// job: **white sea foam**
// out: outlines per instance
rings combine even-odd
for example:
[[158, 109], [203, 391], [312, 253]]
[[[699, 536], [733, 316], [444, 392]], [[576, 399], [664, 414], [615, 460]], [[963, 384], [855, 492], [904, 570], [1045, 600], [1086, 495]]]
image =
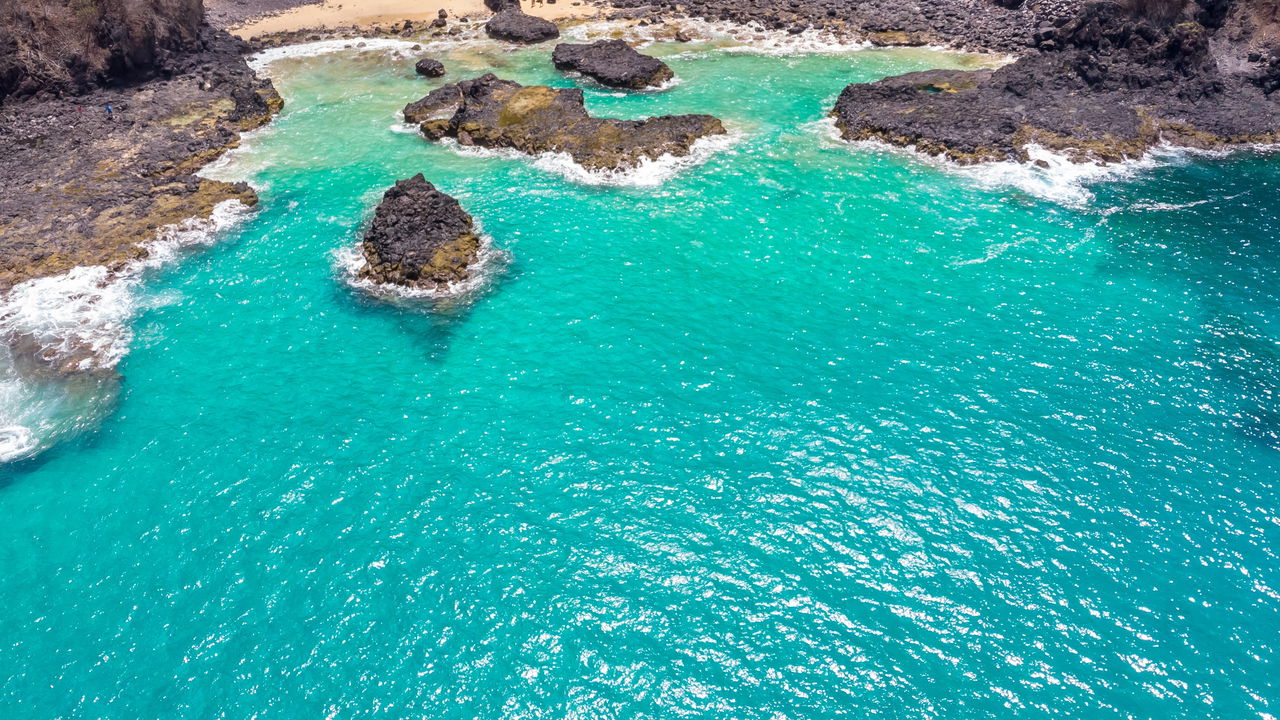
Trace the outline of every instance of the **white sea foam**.
[[265, 71], [270, 64], [283, 59], [314, 57], [342, 51], [364, 52], [409, 51], [416, 45], [423, 45], [424, 43], [392, 38], [340, 38], [293, 45], [289, 45], [262, 50], [249, 58], [248, 63], [253, 70], [261, 72]]
[[[579, 42], [587, 42], [605, 38], [617, 37], [639, 46], [660, 42], [672, 41], [675, 31], [682, 31], [695, 47], [689, 52], [700, 53], [710, 50], [771, 55], [828, 54], [842, 54], [866, 49], [873, 46], [865, 40], [844, 37], [830, 31], [811, 28], [797, 34], [765, 28], [757, 23], [742, 24], [725, 21], [710, 21], [694, 18], [682, 18], [646, 26], [607, 20], [583, 22], [565, 29], [566, 37]], [[706, 44], [714, 44], [714, 48], [697, 47]]]
[[71, 371], [107, 370], [115, 367], [127, 352], [131, 335], [127, 324], [140, 309], [136, 291], [146, 271], [169, 262], [185, 247], [212, 243], [218, 231], [244, 218], [248, 208], [237, 200], [230, 200], [218, 204], [209, 219], [194, 219], [162, 229], [153, 241], [143, 244], [147, 251], [146, 256], [126, 263], [118, 269], [96, 266], [77, 267], [60, 275], [33, 279], [19, 284], [0, 297], [0, 335], [32, 352], [45, 364]]
[[[694, 142], [688, 155], [680, 156], [666, 154], [653, 159], [643, 158], [636, 167], [618, 170], [591, 170], [574, 161], [568, 153], [550, 152], [531, 157], [536, 168], [558, 174], [571, 181], [586, 185], [606, 186], [653, 187], [660, 185], [683, 171], [701, 164], [720, 152], [728, 150], [745, 137], [736, 131], [724, 134], [704, 137]], [[459, 145], [453, 138], [445, 138], [440, 142], [460, 154], [481, 157], [528, 160], [531, 156], [513, 149], [493, 149]]]
[[393, 301], [435, 301], [457, 298], [473, 294], [489, 286], [495, 277], [501, 274], [501, 270], [511, 260], [508, 253], [496, 247], [489, 236], [480, 232], [481, 242], [476, 261], [471, 267], [469, 277], [461, 282], [450, 284], [443, 288], [410, 288], [387, 283], [379, 283], [360, 277], [360, 272], [368, 265], [359, 242], [333, 251], [335, 269], [344, 282], [351, 287], [379, 299]]
[[1065, 155], [1034, 144], [1026, 146], [1029, 162], [1001, 161], [962, 166], [943, 157], [918, 151], [914, 146], [901, 147], [878, 140], [843, 141], [831, 118], [816, 124], [821, 133], [836, 143], [877, 153], [904, 155], [951, 173], [968, 178], [980, 186], [990, 188], [1013, 188], [1040, 198], [1065, 205], [1078, 206], [1086, 205], [1095, 198], [1090, 186], [1099, 182], [1131, 178], [1137, 174], [1161, 166], [1186, 163], [1188, 154], [1184, 149], [1163, 146], [1153, 149], [1141, 158], [1115, 163], [1075, 162]]

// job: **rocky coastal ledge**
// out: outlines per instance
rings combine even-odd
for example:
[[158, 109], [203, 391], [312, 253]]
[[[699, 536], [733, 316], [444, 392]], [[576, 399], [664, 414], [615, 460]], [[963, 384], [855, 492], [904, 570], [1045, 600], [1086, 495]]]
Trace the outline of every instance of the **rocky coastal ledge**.
[[1280, 140], [1280, 45], [1275, 44], [1280, 21], [1275, 12], [1265, 13], [1265, 0], [1205, 1], [1185, 3], [1099, 2], [1087, 5], [1073, 18], [1037, 31], [1037, 48], [1017, 61], [994, 71], [927, 71], [846, 87], [832, 111], [843, 137], [850, 140], [877, 139], [965, 163], [1005, 160], [1028, 161], [1028, 147], [1036, 145], [1066, 154], [1071, 160], [1112, 162], [1139, 157], [1158, 143], [1207, 149]]
[[154, 239], [157, 229], [194, 217], [208, 217], [217, 203], [234, 198], [251, 205], [257, 198], [248, 186], [200, 178], [193, 173], [237, 143], [241, 132], [263, 125], [282, 106], [270, 82], [256, 78], [243, 59], [244, 43], [200, 22], [191, 39], [163, 53], [163, 65], [135, 66], [140, 82], [107, 74], [85, 80], [85, 86], [30, 83], [37, 97], [10, 96], [0, 108], [0, 175], [7, 185], [0, 197], [0, 292], [30, 278], [59, 274], [79, 265], [117, 267], [148, 252], [139, 244]]
[[361, 244], [361, 250], [365, 263], [357, 273], [361, 279], [418, 290], [441, 291], [469, 279], [472, 266], [476, 263], [481, 244], [470, 215], [466, 213], [456, 199], [439, 191], [420, 174], [399, 181], [385, 193]]
[[653, 117], [641, 121], [591, 117], [585, 109], [582, 90], [523, 85], [490, 74], [440, 88], [404, 109], [405, 121], [419, 123], [423, 135], [432, 140], [450, 137], [462, 145], [489, 148], [508, 148], [532, 155], [547, 153], [568, 153], [576, 163], [593, 172], [633, 169], [646, 159], [654, 160], [665, 155], [680, 157], [689, 155], [695, 142], [704, 137], [726, 134], [722, 122], [713, 116], [697, 114]]

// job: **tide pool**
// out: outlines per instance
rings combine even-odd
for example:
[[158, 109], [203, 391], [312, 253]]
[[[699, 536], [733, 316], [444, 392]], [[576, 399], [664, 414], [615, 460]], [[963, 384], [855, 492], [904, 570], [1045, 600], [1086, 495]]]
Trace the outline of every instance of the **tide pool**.
[[[924, 68], [980, 66], [986, 59], [919, 49], [759, 54], [719, 44], [654, 44], [681, 81], [666, 93], [625, 95], [588, 87], [591, 112], [622, 117], [703, 111], [723, 118], [735, 141], [698, 164], [616, 185], [589, 184], [561, 165], [432, 145], [400, 125], [395, 111], [442, 83], [413, 77], [413, 53], [371, 47], [277, 60], [266, 66], [288, 104], [279, 118], [210, 172], [259, 187], [259, 209], [133, 289], [120, 379], [15, 384], [0, 399], [10, 420], [35, 407], [57, 440], [44, 453], [0, 467], [0, 703], [6, 718], [936, 718], [1272, 718], [1280, 715], [1277, 475], [1280, 470], [1280, 162], [1262, 153], [1203, 158], [1176, 154], [1090, 182], [1012, 167], [957, 171], [899, 152], [834, 141], [824, 116], [845, 84]], [[464, 205], [503, 255], [479, 290], [442, 303], [383, 303], [347, 285], [341, 261], [389, 184], [418, 172]], [[482, 41], [432, 49], [455, 81], [489, 71], [526, 84], [574, 85], [549, 64], [550, 45], [513, 52]]]

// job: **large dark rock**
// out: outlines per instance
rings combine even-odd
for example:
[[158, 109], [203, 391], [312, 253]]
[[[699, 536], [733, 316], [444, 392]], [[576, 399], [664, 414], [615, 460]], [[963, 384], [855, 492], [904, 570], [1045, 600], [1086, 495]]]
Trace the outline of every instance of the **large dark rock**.
[[11, 94], [22, 96], [45, 90], [60, 94], [76, 94], [112, 84], [135, 83], [159, 76], [170, 76], [180, 71], [180, 55], [200, 50], [199, 38], [204, 18], [202, 0], [50, 0], [40, 3], [0, 1], [0, 100]]
[[445, 67], [440, 61], [430, 58], [422, 58], [415, 63], [415, 72], [419, 75], [432, 78], [441, 77], [446, 73]]
[[645, 159], [655, 159], [664, 155], [686, 156], [699, 138], [726, 133], [722, 123], [715, 117], [698, 114], [653, 117], [643, 120], [625, 120], [591, 117], [584, 108], [582, 90], [522, 85], [487, 75], [450, 86], [458, 98], [456, 110], [451, 118], [427, 120], [421, 124], [422, 133], [430, 139], [456, 138], [460, 144], [494, 148], [509, 148], [530, 154], [561, 152], [569, 154], [578, 164], [592, 170], [613, 170], [633, 168]]
[[542, 42], [559, 37], [559, 30], [553, 22], [527, 14], [518, 9], [503, 10], [494, 15], [485, 25], [485, 31], [492, 38], [516, 43], [529, 44]]
[[659, 87], [673, 78], [674, 74], [666, 64], [655, 58], [641, 54], [621, 39], [610, 39], [588, 44], [558, 44], [553, 51], [553, 63], [560, 71], [576, 71], [606, 86], [627, 89], [639, 89]]
[[1114, 161], [1138, 157], [1160, 142], [1203, 148], [1280, 140], [1280, 98], [1268, 94], [1263, 56], [1251, 62], [1246, 51], [1262, 35], [1280, 29], [1258, 26], [1250, 7], [1265, 0], [1237, 0], [1225, 14], [1191, 2], [1175, 14], [1155, 8], [1139, 12], [1111, 1], [1086, 5], [1072, 20], [1036, 31], [1039, 50], [994, 71], [927, 71], [846, 87], [832, 112], [845, 139], [878, 139], [967, 163], [1009, 159], [1027, 160], [1030, 145], [1039, 145], [1081, 161]]
[[475, 233], [472, 219], [454, 198], [439, 191], [420, 174], [408, 179], [399, 181], [386, 192], [365, 235], [361, 247], [366, 263], [359, 272], [359, 277], [376, 282], [430, 290], [440, 289], [469, 278], [471, 265], [476, 261], [481, 241]]

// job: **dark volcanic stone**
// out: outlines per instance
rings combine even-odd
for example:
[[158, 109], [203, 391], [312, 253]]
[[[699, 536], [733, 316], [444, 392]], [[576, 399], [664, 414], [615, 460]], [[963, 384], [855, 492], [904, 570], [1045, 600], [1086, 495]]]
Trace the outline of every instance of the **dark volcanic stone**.
[[443, 76], [446, 72], [445, 67], [441, 62], [431, 58], [422, 58], [415, 63], [415, 70], [418, 75], [434, 78]]
[[422, 132], [429, 139], [456, 138], [460, 144], [496, 148], [510, 148], [529, 154], [560, 152], [569, 154], [578, 164], [592, 170], [616, 170], [636, 167], [643, 159], [655, 159], [664, 155], [687, 156], [694, 142], [704, 137], [726, 133], [722, 124], [716, 117], [698, 114], [653, 117], [643, 120], [625, 120], [591, 117], [584, 108], [582, 90], [522, 85], [487, 75], [450, 86], [461, 99], [452, 118], [431, 120], [421, 123]]
[[485, 25], [485, 31], [491, 38], [512, 42], [527, 44], [539, 43], [559, 37], [559, 31], [554, 22], [526, 14], [518, 9], [508, 9], [495, 14]]
[[359, 273], [360, 277], [381, 283], [390, 283], [414, 288], [436, 289], [466, 279], [479, 251], [480, 241], [473, 229], [473, 221], [454, 198], [439, 191], [420, 174], [399, 181], [385, 193], [361, 245], [366, 264]]
[[433, 91], [419, 100], [409, 104], [404, 108], [403, 113], [406, 122], [418, 124], [437, 117], [450, 115], [456, 110], [462, 99], [457, 85], [446, 85]]
[[1237, 0], [1225, 16], [1211, 21], [1213, 0], [1202, 0], [1206, 5], [1188, 4], [1180, 16], [1163, 17], [1136, 14], [1115, 2], [1087, 4], [1073, 20], [1035, 32], [1041, 49], [994, 71], [927, 71], [846, 87], [832, 112], [844, 137], [851, 140], [875, 138], [967, 163], [1006, 159], [1027, 160], [1027, 147], [1037, 145], [1061, 152], [1078, 161], [1117, 161], [1140, 156], [1160, 142], [1202, 148], [1280, 141], [1280, 98], [1268, 93], [1262, 56], [1249, 61], [1246, 50], [1260, 37], [1280, 29], [1258, 25], [1251, 7], [1265, 0]]
[[606, 86], [627, 89], [639, 89], [657, 87], [673, 78], [674, 74], [666, 64], [655, 58], [641, 54], [621, 39], [610, 39], [588, 44], [558, 44], [553, 51], [553, 61], [557, 69], [564, 71], [575, 71], [589, 77]]

